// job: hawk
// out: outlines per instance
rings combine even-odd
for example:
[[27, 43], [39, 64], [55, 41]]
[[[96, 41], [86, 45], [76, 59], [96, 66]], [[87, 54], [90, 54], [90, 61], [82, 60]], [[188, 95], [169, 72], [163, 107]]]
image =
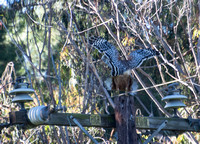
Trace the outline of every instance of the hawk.
[[102, 60], [111, 68], [111, 75], [114, 76], [122, 75], [134, 68], [136, 68], [140, 66], [143, 62], [144, 61], [160, 54], [159, 52], [155, 50], [150, 48], [146, 49], [141, 49], [133, 51], [128, 55], [128, 59], [126, 60], [120, 60], [119, 57], [119, 53], [115, 46], [108, 42], [108, 41], [101, 37], [90, 37], [89, 42], [92, 46], [92, 47], [96, 48], [99, 52], [105, 54], [102, 56]]

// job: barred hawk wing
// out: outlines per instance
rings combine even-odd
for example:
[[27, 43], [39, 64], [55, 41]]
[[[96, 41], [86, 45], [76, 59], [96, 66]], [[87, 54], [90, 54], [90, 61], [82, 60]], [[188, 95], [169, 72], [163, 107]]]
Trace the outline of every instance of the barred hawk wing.
[[119, 53], [115, 46], [110, 43], [106, 40], [100, 37], [90, 37], [89, 41], [91, 45], [99, 51], [99, 52], [104, 54], [102, 58], [102, 59], [111, 69], [111, 75], [114, 76], [121, 75], [125, 73], [127, 71], [140, 66], [143, 62], [144, 61], [153, 57], [160, 54], [159, 53], [159, 52], [150, 48], [146, 49], [142, 49], [136, 50], [130, 53], [128, 57], [128, 60], [120, 60], [119, 57]]

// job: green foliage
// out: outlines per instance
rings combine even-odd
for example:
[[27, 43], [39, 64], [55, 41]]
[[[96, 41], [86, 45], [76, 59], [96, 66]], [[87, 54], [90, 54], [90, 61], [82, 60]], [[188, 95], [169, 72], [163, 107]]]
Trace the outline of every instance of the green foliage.
[[[0, 30], [0, 67], [1, 67], [0, 71], [0, 75], [2, 75], [3, 72], [5, 67], [6, 67], [7, 63], [13, 61], [15, 65], [15, 69], [17, 70], [17, 74], [21, 67], [19, 64], [20, 63], [17, 58], [16, 52], [16, 48], [15, 46], [8, 37], [5, 27], [4, 28], [3, 24]], [[12, 16], [13, 12], [9, 11], [5, 12], [7, 10], [5, 9], [0, 12], [1, 18], [0, 18], [9, 29], [10, 30], [12, 30], [12, 27], [8, 27], [11, 25], [12, 19], [13, 18], [9, 18]]]

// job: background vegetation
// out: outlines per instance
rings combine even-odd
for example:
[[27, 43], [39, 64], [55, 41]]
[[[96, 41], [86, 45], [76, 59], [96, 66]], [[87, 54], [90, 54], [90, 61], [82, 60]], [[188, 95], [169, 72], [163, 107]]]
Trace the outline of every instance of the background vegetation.
[[[26, 105], [29, 108], [40, 105], [51, 105], [52, 107], [62, 109], [66, 106], [66, 112], [76, 113], [99, 114], [109, 114], [113, 112], [108, 108], [113, 106], [112, 99], [108, 99], [110, 96], [104, 83], [110, 76], [110, 71], [100, 59], [101, 55], [88, 44], [88, 38], [93, 35], [103, 37], [107, 39], [117, 47], [123, 57], [126, 57], [129, 52], [136, 49], [151, 47], [160, 51], [162, 56], [145, 62], [140, 68], [132, 71], [133, 76], [138, 84], [138, 91], [136, 96], [140, 103], [136, 101], [137, 108], [141, 110], [141, 114], [145, 116], [151, 115], [153, 111], [155, 116], [166, 116], [170, 113], [163, 108], [164, 104], [160, 99], [167, 94], [163, 92], [167, 85], [174, 82], [179, 82], [182, 94], [188, 96], [186, 103], [187, 107], [179, 109], [179, 116], [186, 118], [191, 115], [194, 118], [199, 118], [200, 70], [200, 41], [199, 37], [200, 33], [199, 27], [200, 21], [200, 3], [196, 0], [157, 0], [153, 1], [143, 0], [126, 0], [122, 1], [118, 0], [42, 0], [7, 0], [7, 5], [0, 5], [0, 74], [1, 78], [0, 89], [0, 119], [1, 123], [8, 121], [7, 117], [11, 109], [19, 109], [16, 105], [11, 103], [11, 97], [8, 93], [12, 88], [11, 82], [18, 76], [24, 75], [27, 77], [27, 81], [31, 83], [31, 87], [35, 89], [34, 102]], [[90, 139], [81, 132], [79, 128], [75, 127], [41, 126], [24, 132], [13, 126], [2, 130], [0, 140], [1, 143], [90, 143]], [[164, 135], [153, 140], [161, 143], [166, 140], [175, 143], [181, 143], [196, 142], [200, 141], [200, 134], [195, 133], [186, 133], [176, 136]], [[90, 134], [101, 143], [112, 143], [116, 142], [116, 133], [111, 137], [110, 129], [98, 128], [87, 128]], [[144, 141], [145, 136], [141, 136], [141, 141]]]

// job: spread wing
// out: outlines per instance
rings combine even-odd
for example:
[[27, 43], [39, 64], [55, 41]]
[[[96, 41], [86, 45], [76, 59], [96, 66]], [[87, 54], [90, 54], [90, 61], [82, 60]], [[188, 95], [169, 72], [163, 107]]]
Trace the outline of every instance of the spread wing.
[[129, 58], [129, 62], [128, 60], [129, 66], [130, 70], [131, 69], [139, 67], [144, 61], [153, 57], [160, 54], [159, 53], [159, 52], [150, 48], [146, 49], [142, 49], [136, 50], [130, 53]]
[[115, 46], [110, 43], [106, 40], [100, 37], [90, 37], [89, 41], [91, 45], [99, 51], [99, 52], [104, 54], [102, 58], [103, 61], [110, 67], [112, 71], [112, 75], [115, 76], [113, 75], [118, 75], [119, 73], [119, 68], [120, 64], [119, 57], [119, 53]]
[[139, 67], [143, 62], [144, 61], [151, 58], [156, 55], [159, 55], [159, 52], [150, 48], [146, 49], [142, 49], [136, 50], [130, 53], [128, 60], [119, 60], [119, 53], [115, 46], [111, 44], [106, 40], [100, 37], [90, 37], [89, 41], [91, 45], [99, 51], [99, 52], [104, 54], [102, 58], [103, 61], [111, 68], [112, 72], [112, 76], [115, 76], [120, 75], [129, 70], [135, 68]]

